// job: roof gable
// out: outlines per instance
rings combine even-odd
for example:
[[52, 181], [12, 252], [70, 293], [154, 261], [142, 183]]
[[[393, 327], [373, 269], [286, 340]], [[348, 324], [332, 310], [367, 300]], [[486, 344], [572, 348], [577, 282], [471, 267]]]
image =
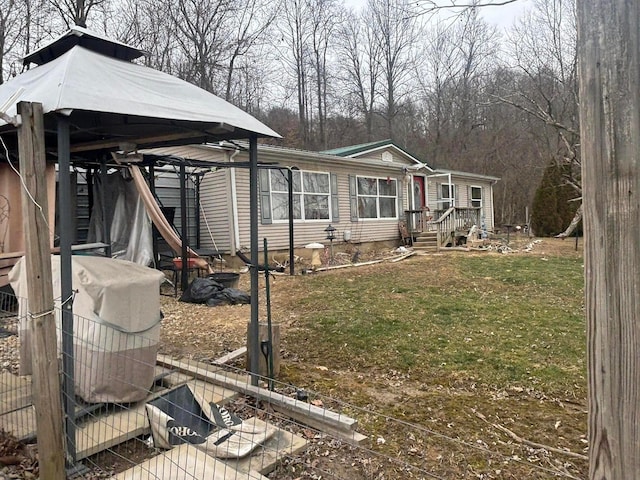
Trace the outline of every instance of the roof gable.
[[338, 148], [321, 152], [321, 153], [343, 157], [366, 159], [374, 159], [386, 162], [402, 163], [410, 166], [423, 167], [429, 171], [433, 171], [430, 167], [406, 150], [396, 144], [390, 139], [380, 141]]

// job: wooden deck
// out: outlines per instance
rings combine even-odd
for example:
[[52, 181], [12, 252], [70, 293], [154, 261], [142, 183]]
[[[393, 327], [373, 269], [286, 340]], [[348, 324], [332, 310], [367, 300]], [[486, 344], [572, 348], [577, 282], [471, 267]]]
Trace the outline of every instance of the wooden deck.
[[[183, 445], [163, 453], [119, 474], [115, 478], [121, 480], [171, 479], [186, 480], [198, 479], [229, 480], [235, 479], [266, 480], [263, 475], [273, 470], [283, 457], [293, 455], [305, 448], [307, 442], [303, 438], [281, 429], [276, 429], [276, 433], [247, 457], [237, 460], [219, 460], [189, 445]], [[187, 374], [158, 367], [156, 373], [163, 386], [157, 388], [143, 401], [124, 407], [117, 406], [101, 407], [81, 418], [76, 431], [77, 459], [81, 460], [137, 437], [150, 434], [150, 429], [145, 408], [147, 402], [182, 385], [188, 385], [204, 399], [219, 404], [228, 403], [239, 395], [238, 391], [195, 378]], [[31, 377], [21, 377], [5, 372], [0, 374], [0, 427], [21, 440], [33, 440], [36, 435], [36, 422], [35, 411], [31, 401]], [[233, 375], [233, 382], [239, 382], [239, 375]], [[265, 423], [255, 418], [256, 424]], [[244, 382], [250, 383], [247, 377]]]
[[35, 437], [36, 425], [35, 410], [32, 405], [32, 390], [30, 377], [20, 377], [4, 371], [0, 376], [0, 427], [6, 431], [14, 435], [18, 440], [23, 441]]
[[248, 480], [268, 480], [262, 475], [255, 472], [241, 472], [223, 462], [208, 455], [188, 444], [183, 444], [117, 475], [114, 480]]

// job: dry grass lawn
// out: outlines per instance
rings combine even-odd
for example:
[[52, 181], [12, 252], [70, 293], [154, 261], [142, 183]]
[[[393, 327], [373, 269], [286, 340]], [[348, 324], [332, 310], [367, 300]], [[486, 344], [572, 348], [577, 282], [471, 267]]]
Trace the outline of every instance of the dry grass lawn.
[[[276, 278], [271, 285], [272, 319], [281, 325], [282, 372], [279, 380], [351, 404], [351, 414], [360, 420], [360, 430], [371, 437], [368, 449], [410, 463], [438, 478], [552, 478], [555, 471], [566, 478], [586, 476], [586, 461], [573, 456], [538, 448], [532, 442], [579, 454], [586, 455], [586, 368], [582, 246], [576, 252], [574, 240], [545, 239], [527, 253], [461, 252], [414, 256], [400, 262], [341, 269], [309, 275]], [[244, 345], [250, 306], [207, 307], [180, 303], [164, 296], [163, 352], [208, 361]], [[405, 474], [375, 459], [353, 461], [352, 471], [336, 478], [410, 478]], [[261, 318], [265, 318], [265, 291], [260, 289]], [[510, 245], [517, 248], [528, 242], [515, 237]], [[297, 478], [283, 469], [277, 478]], [[241, 278], [241, 288], [248, 290], [249, 278]]]

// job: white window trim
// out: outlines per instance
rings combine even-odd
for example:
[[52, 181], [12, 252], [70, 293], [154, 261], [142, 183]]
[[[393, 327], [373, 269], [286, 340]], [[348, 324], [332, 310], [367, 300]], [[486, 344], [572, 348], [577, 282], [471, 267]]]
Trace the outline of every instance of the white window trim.
[[368, 198], [394, 198], [395, 201], [396, 217], [380, 217], [380, 205], [379, 201], [376, 201], [376, 212], [377, 216], [376, 218], [366, 217], [361, 217], [358, 210], [358, 220], [366, 222], [371, 221], [397, 221], [400, 214], [398, 206], [398, 189], [401, 183], [395, 178], [390, 178], [390, 180], [396, 183], [396, 195], [394, 196], [379, 195], [379, 193], [375, 195], [360, 195], [357, 189], [358, 179], [363, 178], [387, 181], [388, 177], [377, 177], [373, 176], [357, 175], [356, 178], [356, 198], [359, 204], [359, 197]]
[[[469, 188], [469, 203], [470, 207], [474, 207], [473, 204], [473, 200], [478, 201], [479, 199], [480, 204], [479, 206], [481, 210], [482, 210], [484, 206], [483, 197], [483, 187], [478, 185], [470, 185]], [[473, 196], [473, 189], [476, 188], [480, 190], [480, 198], [478, 199], [474, 199]]]
[[[293, 223], [326, 223], [332, 221], [333, 217], [331, 196], [337, 192], [331, 192], [331, 176], [330, 172], [324, 172], [308, 170], [295, 170], [300, 173], [301, 179], [301, 188], [304, 189], [304, 184], [303, 177], [304, 173], [318, 174], [327, 176], [329, 181], [329, 193], [320, 193], [310, 192], [309, 195], [326, 195], [328, 199], [328, 203], [329, 219], [308, 219], [304, 218], [304, 198], [305, 194], [303, 191], [299, 192], [293, 192], [293, 195], [301, 195], [301, 214], [303, 218], [294, 218]], [[273, 204], [273, 194], [288, 194], [288, 191], [273, 190], [272, 177], [273, 172], [278, 170], [269, 169], [269, 193], [271, 200], [271, 206], [272, 224], [289, 224], [289, 219], [276, 219], [274, 215]]]
[[[438, 200], [442, 209], [443, 210], [447, 210], [453, 206], [456, 206], [455, 196], [457, 188], [455, 183], [440, 183], [440, 190], [439, 194], [442, 195], [442, 187], [447, 186], [449, 187], [449, 197], [443, 197]], [[445, 209], [444, 204], [448, 202], [450, 204]]]

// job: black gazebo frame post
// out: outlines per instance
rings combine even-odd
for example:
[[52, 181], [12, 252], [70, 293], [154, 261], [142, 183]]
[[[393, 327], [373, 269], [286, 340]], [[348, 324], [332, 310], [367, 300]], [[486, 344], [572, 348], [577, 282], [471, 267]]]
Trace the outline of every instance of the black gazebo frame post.
[[250, 204], [250, 250], [251, 264], [250, 268], [251, 294], [251, 309], [250, 322], [248, 330], [248, 346], [249, 350], [251, 381], [252, 385], [257, 386], [259, 382], [259, 358], [260, 354], [259, 335], [259, 321], [258, 317], [259, 313], [258, 295], [259, 289], [259, 272], [258, 268], [259, 264], [258, 239], [258, 169], [257, 146], [257, 136], [253, 133], [250, 137], [249, 152]]
[[76, 461], [75, 391], [74, 384], [74, 350], [73, 346], [74, 334], [73, 296], [72, 277], [72, 253], [71, 249], [72, 239], [71, 205], [70, 164], [70, 146], [69, 123], [68, 119], [62, 116], [57, 116], [59, 178], [60, 262], [61, 305], [62, 315], [62, 353], [63, 365], [62, 398], [65, 418], [66, 445], [68, 468], [72, 468]]

